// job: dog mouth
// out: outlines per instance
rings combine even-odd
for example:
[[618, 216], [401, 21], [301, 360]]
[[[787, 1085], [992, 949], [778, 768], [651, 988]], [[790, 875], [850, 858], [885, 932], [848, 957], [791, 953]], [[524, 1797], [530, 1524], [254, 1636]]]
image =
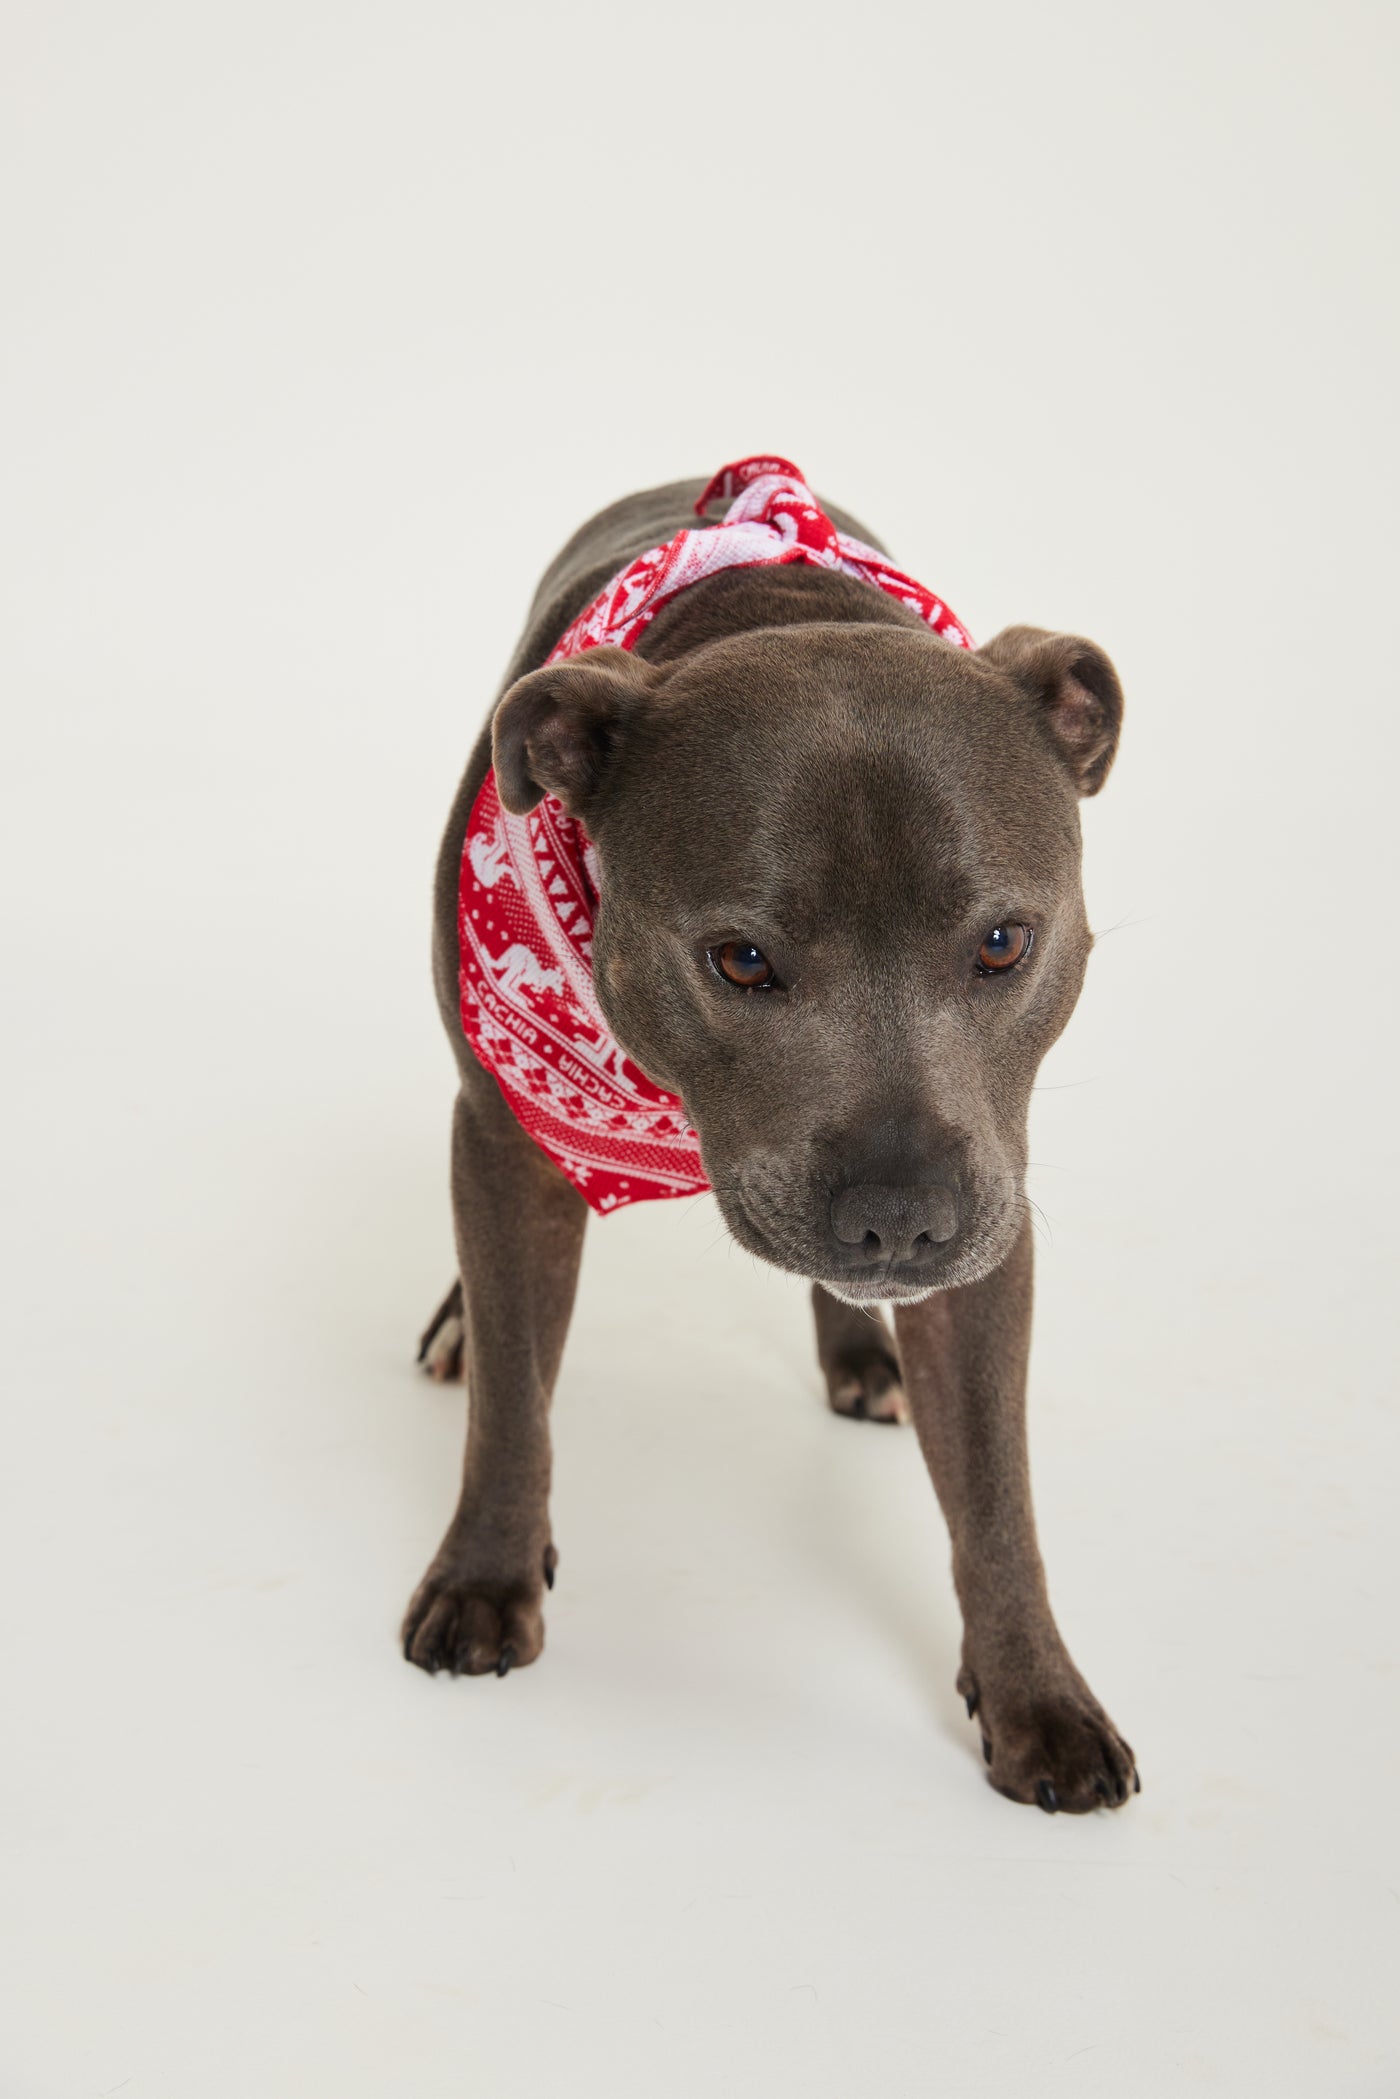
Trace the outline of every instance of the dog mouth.
[[950, 1244], [932, 1246], [924, 1258], [913, 1260], [841, 1260], [816, 1232], [804, 1226], [799, 1208], [764, 1199], [756, 1190], [741, 1185], [739, 1174], [711, 1181], [727, 1226], [737, 1243], [768, 1265], [818, 1284], [829, 1294], [857, 1308], [883, 1303], [893, 1306], [918, 1304], [940, 1291], [973, 1283], [993, 1271], [1006, 1257], [1014, 1237], [1015, 1191], [996, 1191], [1004, 1196]]

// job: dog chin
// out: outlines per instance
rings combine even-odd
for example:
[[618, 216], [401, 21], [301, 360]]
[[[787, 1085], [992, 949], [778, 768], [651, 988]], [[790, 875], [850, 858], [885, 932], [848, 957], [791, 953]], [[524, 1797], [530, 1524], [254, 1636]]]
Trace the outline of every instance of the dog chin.
[[886, 1303], [893, 1306], [918, 1304], [950, 1285], [941, 1280], [918, 1286], [906, 1286], [887, 1280], [874, 1279], [862, 1286], [857, 1286], [852, 1278], [847, 1278], [840, 1284], [824, 1277], [811, 1277], [827, 1294], [857, 1309], [864, 1309], [873, 1304]]

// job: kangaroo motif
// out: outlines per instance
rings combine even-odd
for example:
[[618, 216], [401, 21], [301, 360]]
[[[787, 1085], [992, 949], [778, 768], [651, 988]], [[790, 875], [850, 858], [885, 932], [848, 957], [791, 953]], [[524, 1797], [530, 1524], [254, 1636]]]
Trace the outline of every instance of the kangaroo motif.
[[518, 999], [524, 987], [532, 991], [563, 993], [563, 976], [560, 970], [542, 965], [527, 946], [517, 943], [508, 947], [493, 967], [493, 975], [497, 991], [508, 999]]
[[486, 889], [493, 889], [502, 876], [515, 880], [511, 862], [509, 845], [503, 825], [498, 821], [488, 837], [483, 834], [472, 834], [469, 840], [468, 850], [471, 867], [479, 883]]

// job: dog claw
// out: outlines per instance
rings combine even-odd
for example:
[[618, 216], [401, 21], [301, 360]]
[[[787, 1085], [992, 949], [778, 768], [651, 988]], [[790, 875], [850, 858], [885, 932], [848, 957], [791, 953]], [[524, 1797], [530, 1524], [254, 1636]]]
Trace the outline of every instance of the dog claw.
[[515, 1647], [510, 1643], [506, 1643], [502, 1648], [496, 1664], [495, 1672], [498, 1678], [504, 1678], [508, 1673], [515, 1659]]
[[1059, 1810], [1059, 1799], [1053, 1784], [1048, 1780], [1043, 1779], [1036, 1784], [1036, 1799], [1042, 1810], [1048, 1814], [1056, 1814]]
[[1142, 1789], [1141, 1779], [1136, 1767], [1134, 1767], [1133, 1774], [1133, 1789], [1134, 1793], [1140, 1793]]
[[973, 1717], [977, 1711], [978, 1697], [975, 1692], [964, 1694], [967, 1714], [969, 1718]]
[[990, 1738], [983, 1734], [982, 1739], [982, 1749], [985, 1763], [990, 1766], [993, 1756], [993, 1748]]
[[557, 1550], [551, 1545], [546, 1548], [543, 1566], [543, 1577], [546, 1588], [552, 1590], [555, 1584], [555, 1579], [558, 1560]]
[[415, 1604], [406, 1618], [401, 1631], [401, 1644], [403, 1656], [407, 1661], [412, 1659], [412, 1649], [414, 1641], [427, 1613], [426, 1605], [419, 1607], [415, 1598]]

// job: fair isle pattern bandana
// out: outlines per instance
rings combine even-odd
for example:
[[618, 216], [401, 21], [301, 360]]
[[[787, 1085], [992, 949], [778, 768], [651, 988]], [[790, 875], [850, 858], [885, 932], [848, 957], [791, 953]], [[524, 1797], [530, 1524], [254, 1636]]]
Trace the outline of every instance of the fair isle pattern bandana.
[[[464, 840], [458, 911], [462, 1026], [476, 1056], [496, 1078], [518, 1122], [601, 1215], [636, 1201], [701, 1193], [708, 1188], [697, 1139], [680, 1099], [651, 1083], [613, 1037], [596, 999], [590, 962], [600, 883], [596, 852], [577, 821], [549, 794], [525, 817], [504, 810], [490, 770], [474, 804]], [[906, 604], [948, 643], [971, 648], [968, 634], [939, 599], [864, 543], [837, 530], [790, 461], [755, 456], [720, 470], [695, 506], [702, 520], [712, 501], [729, 503], [720, 524], [685, 530], [631, 562], [571, 624], [546, 661], [558, 662], [604, 644], [631, 649], [659, 610], [679, 592], [725, 569], [802, 562], [852, 575]]]

